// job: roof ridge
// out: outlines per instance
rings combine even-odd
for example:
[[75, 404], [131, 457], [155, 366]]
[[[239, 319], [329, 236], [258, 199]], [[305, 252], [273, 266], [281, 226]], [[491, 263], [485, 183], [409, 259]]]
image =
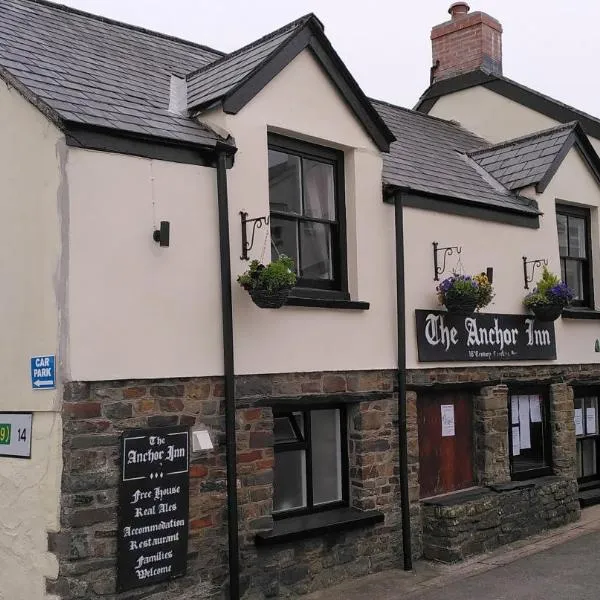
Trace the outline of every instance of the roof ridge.
[[578, 126], [578, 121], [570, 121], [570, 122], [562, 124], [532, 133], [521, 136], [496, 144], [491, 145], [486, 148], [478, 149], [468, 153], [472, 157], [487, 152], [494, 151], [526, 141], [531, 141], [549, 134], [562, 130], [574, 129]]
[[225, 54], [216, 60], [206, 64], [193, 71], [189, 72], [186, 76], [187, 79], [218, 65], [247, 51], [262, 44], [267, 41], [285, 33], [301, 27], [314, 18], [323, 28], [321, 21], [311, 12], [297, 19], [239, 48], [230, 53]]
[[66, 12], [89, 18], [112, 25], [121, 27], [160, 38], [184, 44], [213, 53], [222, 57], [225, 53], [214, 48], [175, 36], [163, 33], [100, 15], [78, 9], [62, 4], [48, 0], [19, 0], [21, 1], [45, 6], [49, 8]]

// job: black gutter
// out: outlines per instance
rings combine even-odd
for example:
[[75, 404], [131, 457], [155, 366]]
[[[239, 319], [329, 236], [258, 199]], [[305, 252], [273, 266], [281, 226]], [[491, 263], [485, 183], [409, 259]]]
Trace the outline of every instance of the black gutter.
[[229, 599], [239, 600], [240, 596], [239, 584], [240, 580], [240, 571], [238, 537], [237, 478], [235, 419], [235, 400], [234, 357], [232, 301], [229, 220], [228, 210], [227, 165], [233, 150], [228, 146], [217, 147], [217, 185], [219, 228], [222, 316], [224, 375], [227, 484], [228, 551], [229, 573]]
[[408, 478], [408, 454], [406, 408], [406, 346], [405, 323], [405, 282], [404, 253], [402, 192], [397, 192], [394, 197], [395, 215], [396, 274], [397, 324], [397, 379], [399, 448], [400, 484], [402, 525], [403, 556], [404, 570], [408, 571], [412, 570], [412, 555], [410, 509]]

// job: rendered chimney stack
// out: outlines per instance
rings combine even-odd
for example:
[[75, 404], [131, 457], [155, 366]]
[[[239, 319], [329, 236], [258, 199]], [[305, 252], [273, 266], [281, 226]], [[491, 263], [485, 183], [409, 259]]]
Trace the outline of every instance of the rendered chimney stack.
[[502, 75], [502, 26], [497, 20], [483, 12], [469, 12], [470, 8], [466, 2], [456, 2], [448, 9], [452, 19], [434, 27], [431, 32], [433, 63], [432, 72], [432, 82], [449, 78], [461, 74], [481, 69], [494, 74]]

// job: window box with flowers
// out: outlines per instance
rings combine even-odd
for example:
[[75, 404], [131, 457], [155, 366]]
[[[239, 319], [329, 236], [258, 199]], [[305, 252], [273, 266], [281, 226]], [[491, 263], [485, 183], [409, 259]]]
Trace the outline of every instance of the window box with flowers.
[[550, 322], [554, 321], [560, 317], [564, 309], [571, 304], [574, 296], [573, 290], [565, 283], [560, 280], [557, 276], [544, 267], [541, 279], [537, 283], [535, 289], [524, 298], [524, 305], [535, 315], [536, 319], [542, 322]]
[[443, 280], [437, 287], [437, 294], [439, 302], [445, 307], [449, 313], [461, 315], [469, 315], [487, 306], [492, 300], [494, 296], [493, 288], [487, 276], [483, 273], [473, 276], [459, 274], [455, 274]]

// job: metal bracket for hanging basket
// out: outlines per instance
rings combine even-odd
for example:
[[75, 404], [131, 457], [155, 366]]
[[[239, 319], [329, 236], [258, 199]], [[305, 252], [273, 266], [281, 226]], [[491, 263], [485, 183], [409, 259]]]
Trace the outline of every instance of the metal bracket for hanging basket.
[[[247, 219], [249, 213], [241, 211], [240, 213], [242, 230], [242, 253], [240, 258], [243, 260], [249, 260], [248, 252], [251, 250], [254, 244], [256, 229], [260, 229], [263, 225], [268, 226], [270, 221], [270, 216], [265, 216], [251, 219]], [[248, 242], [247, 224], [252, 222], [252, 230], [250, 242]]]
[[[548, 265], [548, 259], [537, 259], [528, 261], [526, 256], [522, 256], [523, 263], [524, 289], [529, 289], [529, 283], [533, 282], [536, 268], [540, 268]], [[532, 265], [530, 277], [528, 274], [528, 265]]]
[[[438, 242], [432, 242], [433, 248], [434, 270], [434, 281], [439, 281], [439, 276], [445, 272], [446, 266], [446, 258], [453, 255], [455, 251], [459, 256], [462, 251], [462, 247], [456, 246], [445, 247], [439, 248]], [[438, 262], [438, 253], [443, 251], [443, 260], [441, 268]]]

